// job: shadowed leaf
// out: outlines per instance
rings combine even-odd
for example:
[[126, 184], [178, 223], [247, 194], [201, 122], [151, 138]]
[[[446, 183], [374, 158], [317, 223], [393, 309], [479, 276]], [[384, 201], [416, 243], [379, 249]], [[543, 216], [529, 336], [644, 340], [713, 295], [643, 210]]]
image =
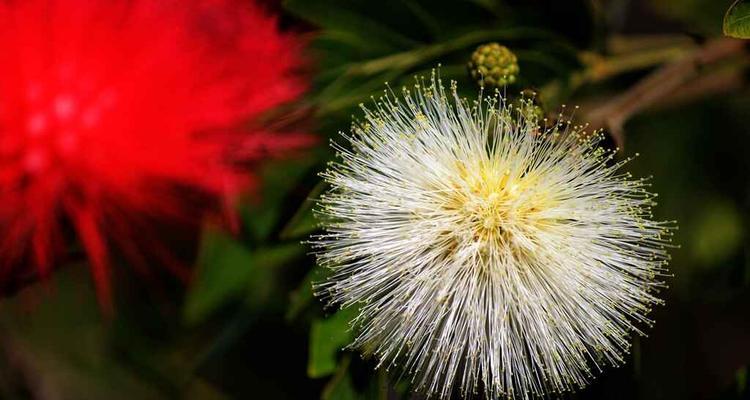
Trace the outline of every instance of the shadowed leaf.
[[723, 25], [723, 31], [725, 35], [738, 38], [745, 39], [750, 38], [750, 1], [744, 0], [736, 0], [729, 8], [724, 18]]

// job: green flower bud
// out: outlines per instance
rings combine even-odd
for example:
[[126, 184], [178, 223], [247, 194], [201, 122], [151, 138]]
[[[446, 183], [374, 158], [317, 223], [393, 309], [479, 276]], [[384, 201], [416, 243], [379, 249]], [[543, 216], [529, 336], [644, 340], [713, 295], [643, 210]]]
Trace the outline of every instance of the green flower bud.
[[508, 48], [497, 43], [493, 42], [479, 46], [473, 53], [470, 61], [468, 65], [469, 72], [474, 80], [483, 86], [492, 87], [501, 87], [512, 84], [516, 81], [519, 72], [519, 68], [516, 56]]
[[545, 115], [542, 105], [535, 92], [530, 89], [524, 89], [520, 94], [520, 96], [513, 101], [512, 106], [522, 114], [527, 119], [539, 122], [544, 119]]

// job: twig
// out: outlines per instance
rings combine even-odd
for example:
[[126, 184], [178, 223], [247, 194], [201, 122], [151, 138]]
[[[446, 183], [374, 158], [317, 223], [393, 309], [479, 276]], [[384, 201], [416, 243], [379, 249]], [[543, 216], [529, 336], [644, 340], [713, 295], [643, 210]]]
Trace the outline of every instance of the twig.
[[[742, 55], [745, 51], [744, 42], [739, 40], [727, 38], [720, 38], [707, 42], [704, 46], [685, 56], [661, 67], [647, 76], [625, 92], [602, 105], [587, 113], [587, 120], [593, 129], [607, 128], [616, 144], [621, 148], [624, 143], [624, 133], [623, 126], [626, 121], [635, 114], [667, 97], [672, 95], [700, 73], [701, 68], [736, 55]], [[715, 87], [707, 84], [706, 88]]]

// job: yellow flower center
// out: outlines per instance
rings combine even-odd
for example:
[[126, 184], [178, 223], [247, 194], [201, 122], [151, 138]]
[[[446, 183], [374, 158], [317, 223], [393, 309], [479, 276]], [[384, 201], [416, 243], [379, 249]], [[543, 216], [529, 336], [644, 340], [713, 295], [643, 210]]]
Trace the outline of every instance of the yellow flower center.
[[538, 178], [532, 173], [521, 173], [512, 171], [496, 158], [488, 161], [482, 161], [473, 166], [459, 165], [458, 179], [450, 185], [455, 189], [447, 194], [445, 210], [451, 213], [460, 225], [459, 229], [469, 227], [472, 239], [483, 244], [496, 243], [511, 243], [514, 232], [526, 231], [540, 219], [539, 212], [551, 205], [550, 198], [538, 187]]

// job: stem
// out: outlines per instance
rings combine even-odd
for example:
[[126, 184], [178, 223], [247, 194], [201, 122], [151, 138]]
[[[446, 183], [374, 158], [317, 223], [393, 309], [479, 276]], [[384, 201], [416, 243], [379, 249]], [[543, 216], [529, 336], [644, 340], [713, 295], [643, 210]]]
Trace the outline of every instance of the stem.
[[[361, 101], [362, 95], [382, 86], [383, 82], [395, 79], [410, 69], [446, 54], [491, 40], [536, 39], [549, 41], [570, 50], [570, 47], [543, 30], [524, 28], [494, 29], [473, 31], [446, 41], [382, 57], [343, 66], [331, 72], [335, 78], [323, 88], [319, 92], [314, 102], [320, 106], [316, 112], [319, 117], [328, 113], [339, 110]], [[353, 80], [358, 77], [367, 77], [382, 74], [378, 78], [357, 88], [356, 92], [361, 94], [341, 98], [342, 89]]]
[[465, 48], [469, 46], [490, 40], [502, 39], [506, 40], [511, 39], [537, 37], [541, 39], [549, 39], [549, 35], [542, 31], [530, 29], [507, 29], [503, 30], [486, 30], [474, 31], [444, 42], [426, 46], [353, 65], [345, 72], [350, 75], [371, 75], [392, 69], [407, 69], [442, 55]]
[[[585, 66], [582, 71], [572, 74], [565, 83], [554, 81], [544, 87], [540, 91], [540, 97], [548, 107], [555, 108], [559, 106], [562, 91], [564, 87], [569, 95], [584, 85], [601, 82], [621, 74], [645, 69], [683, 58], [698, 47], [695, 43], [682, 40], [678, 41], [672, 40], [652, 40], [643, 37], [644, 43], [636, 46], [636, 40], [628, 41], [627, 45], [620, 44], [627, 39], [620, 39], [617, 45], [613, 45], [619, 50], [623, 48], [635, 49], [626, 53], [619, 52], [615, 55], [607, 57], [593, 52], [581, 52], [578, 57]], [[660, 43], [664, 43], [663, 47], [653, 47]]]
[[630, 117], [673, 93], [698, 75], [705, 66], [736, 56], [747, 57], [743, 41], [729, 38], [719, 38], [708, 42], [702, 47], [683, 57], [661, 67], [647, 76], [625, 92], [593, 110], [587, 113], [591, 128], [607, 128], [618, 146], [622, 147], [624, 143], [624, 134], [623, 125]]

